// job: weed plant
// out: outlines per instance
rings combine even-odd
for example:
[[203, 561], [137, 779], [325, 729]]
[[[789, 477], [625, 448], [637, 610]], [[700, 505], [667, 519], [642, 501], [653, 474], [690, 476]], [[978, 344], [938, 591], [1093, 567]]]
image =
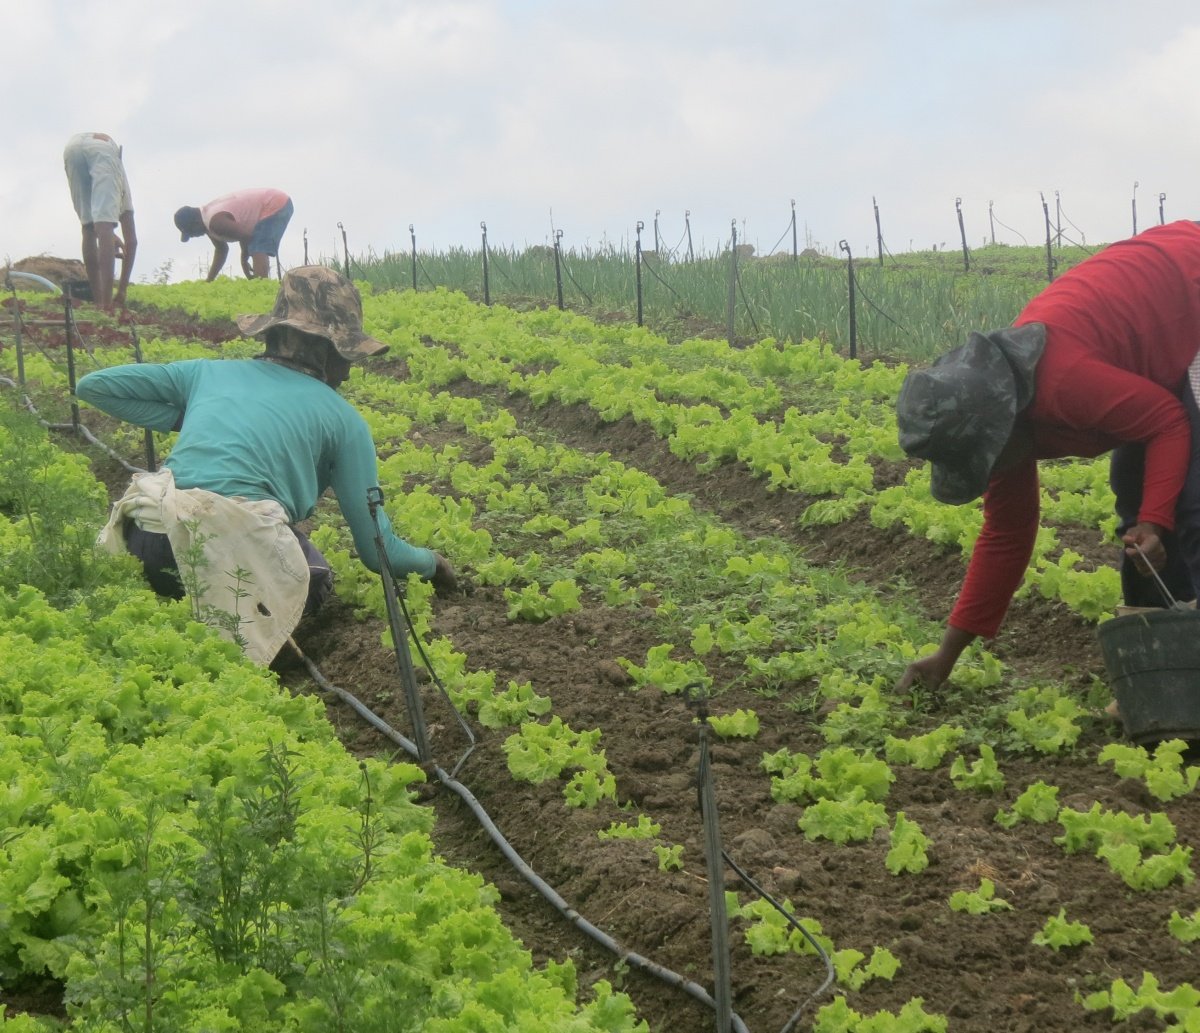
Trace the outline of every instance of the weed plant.
[[12, 592], [23, 583], [39, 588], [54, 604], [66, 603], [111, 578], [111, 562], [93, 548], [96, 534], [107, 510], [104, 490], [90, 472], [86, 458], [62, 452], [51, 443], [46, 432], [33, 415], [21, 407], [16, 391], [1, 391], [0, 396], [0, 540], [4, 561], [0, 566], [0, 592]]

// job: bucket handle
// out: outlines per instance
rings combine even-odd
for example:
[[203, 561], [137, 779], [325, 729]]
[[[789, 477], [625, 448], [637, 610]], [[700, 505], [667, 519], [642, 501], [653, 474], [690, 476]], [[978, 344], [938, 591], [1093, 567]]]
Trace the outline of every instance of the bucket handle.
[[1141, 546], [1135, 542], [1133, 546], [1146, 565], [1157, 586], [1167, 603], [1167, 609], [1188, 609], [1187, 604], [1177, 602], [1156, 570], [1151, 564]]

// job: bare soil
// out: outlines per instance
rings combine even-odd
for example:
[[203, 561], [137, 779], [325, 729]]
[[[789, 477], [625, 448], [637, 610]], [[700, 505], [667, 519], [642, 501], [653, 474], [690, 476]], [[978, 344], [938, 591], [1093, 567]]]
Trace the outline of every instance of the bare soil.
[[[1152, 971], [1167, 988], [1196, 979], [1196, 957], [1162, 934], [1171, 909], [1162, 894], [1131, 892], [1093, 856], [1065, 854], [1053, 841], [1057, 824], [1004, 830], [993, 821], [997, 809], [1038, 778], [1061, 787], [1060, 804], [1086, 810], [1094, 803], [1136, 814], [1166, 809], [1184, 845], [1200, 843], [1200, 793], [1162, 806], [1136, 781], [1119, 779], [1095, 762], [1095, 749], [1120, 732], [1098, 714], [1075, 754], [1066, 759], [1002, 756], [1009, 787], [997, 798], [955, 790], [944, 767], [928, 773], [897, 765], [888, 811], [902, 810], [933, 838], [930, 869], [918, 876], [891, 876], [884, 867], [887, 836], [839, 848], [808, 841], [797, 828], [801, 807], [773, 803], [760, 757], [783, 746], [813, 754], [824, 747], [814, 716], [735, 686], [722, 698], [722, 709], [753, 708], [762, 720], [758, 739], [715, 743], [712, 761], [724, 844], [731, 856], [769, 892], [789, 899], [841, 947], [889, 947], [903, 963], [893, 982], [872, 982], [850, 999], [858, 1011], [893, 1010], [917, 996], [961, 1033], [1012, 1033], [1109, 1028], [1111, 1016], [1082, 1010], [1074, 996]], [[466, 570], [462, 595], [435, 601], [435, 630], [468, 656], [470, 668], [496, 671], [498, 682], [530, 680], [572, 729], [603, 729], [601, 744], [630, 813], [605, 804], [589, 811], [567, 808], [558, 782], [534, 787], [511, 779], [501, 747], [507, 733], [475, 728], [479, 742], [459, 775], [518, 852], [571, 906], [630, 950], [711, 989], [712, 954], [696, 783], [699, 746], [695, 719], [682, 700], [650, 690], [632, 691], [615, 657], [640, 657], [660, 640], [648, 617], [598, 606], [541, 624], [509, 623], [501, 590], [472, 586]], [[749, 536], [779, 536], [800, 546], [812, 562], [838, 564], [884, 593], [902, 589], [933, 620], [944, 616], [960, 585], [961, 557], [898, 532], [881, 532], [864, 520], [817, 531], [798, 530], [795, 519], [808, 500], [769, 491], [735, 463], [702, 475], [631, 421], [605, 425], [584, 407], [532, 409], [520, 398], [504, 398], [518, 419], [580, 449], [610, 454], [651, 474]], [[582, 987], [604, 977], [628, 992], [653, 1031], [693, 1033], [714, 1029], [712, 1011], [602, 949], [575, 928], [516, 873], [457, 796], [433, 784], [422, 796], [438, 815], [434, 842], [448, 861], [480, 872], [500, 890], [503, 918], [538, 960], [574, 958]], [[296, 632], [300, 645], [329, 681], [351, 692], [393, 727], [408, 734], [400, 681], [382, 621], [360, 620], [337, 598]], [[1059, 606], [1032, 599], [1015, 605], [994, 649], [1018, 678], [1054, 677], [1086, 689], [1103, 670], [1093, 627]], [[824, 977], [815, 957], [755, 958], [734, 929], [734, 1008], [754, 1031], [779, 1030]], [[640, 811], [662, 825], [662, 842], [683, 844], [684, 871], [663, 873], [645, 842], [599, 841], [597, 832]], [[348, 749], [359, 755], [394, 754], [397, 747], [336, 698], [323, 694], [331, 723]], [[422, 687], [437, 762], [448, 771], [466, 744], [435, 685]], [[1061, 908], [1091, 927], [1096, 944], [1059, 953], [1031, 944], [1032, 933]], [[975, 919], [953, 913], [946, 904], [952, 890], [977, 888], [985, 876], [1014, 910]], [[274, 664], [282, 683], [295, 693], [319, 692], [300, 659], [286, 652]], [[959, 719], [962, 695], [949, 694], [928, 704], [930, 724]], [[128, 477], [118, 464], [98, 459], [97, 471], [117, 496]], [[53, 989], [44, 991], [30, 1010], [55, 1011]], [[1125, 1029], [1162, 1029], [1163, 1021], [1134, 1018]], [[1192, 911], [1200, 905], [1194, 883], [1182, 897]], [[736, 875], [727, 870], [728, 887], [746, 892]]]

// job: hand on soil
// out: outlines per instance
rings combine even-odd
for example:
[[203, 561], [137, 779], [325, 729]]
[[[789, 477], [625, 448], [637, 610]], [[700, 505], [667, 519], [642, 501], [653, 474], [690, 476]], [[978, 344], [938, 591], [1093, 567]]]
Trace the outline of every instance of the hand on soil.
[[438, 595], [443, 597], [454, 594], [458, 589], [457, 577], [449, 561], [440, 554], [435, 553], [436, 565], [431, 581]]
[[919, 683], [926, 689], [935, 690], [941, 687], [947, 679], [953, 667], [953, 661], [947, 662], [940, 653], [934, 653], [910, 664], [896, 684], [895, 691], [902, 692], [909, 690], [915, 683]]

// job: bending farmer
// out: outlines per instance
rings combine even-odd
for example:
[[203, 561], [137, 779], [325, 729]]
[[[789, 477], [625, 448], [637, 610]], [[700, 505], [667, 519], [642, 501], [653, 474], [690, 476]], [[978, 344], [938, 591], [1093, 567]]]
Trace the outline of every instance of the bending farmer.
[[[303, 615], [315, 611], [328, 595], [333, 582], [328, 563], [295, 525], [311, 515], [324, 489], [332, 487], [364, 564], [378, 573], [375, 527], [368, 505], [368, 490], [378, 485], [375, 446], [363, 417], [336, 390], [348, 377], [351, 361], [383, 352], [388, 347], [363, 333], [361, 299], [353, 285], [328, 268], [311, 266], [292, 270], [283, 279], [271, 315], [238, 317], [243, 333], [265, 340], [265, 355], [245, 360], [190, 360], [161, 364], [132, 364], [89, 373], [77, 385], [77, 397], [128, 422], [161, 431], [179, 430], [179, 436], [161, 472], [136, 474], [99, 539], [111, 553], [126, 549], [142, 561], [148, 582], [161, 594], [181, 599], [186, 590], [196, 607], [259, 663], [269, 664]], [[377, 515], [391, 572], [398, 577], [417, 572], [444, 592], [456, 588], [455, 572], [444, 557], [398, 538], [381, 508]]]
[[[123, 164], [121, 147], [105, 133], [85, 132], [71, 137], [64, 150], [64, 166], [74, 207], [82, 225], [82, 256], [94, 304], [107, 311], [124, 306], [137, 247], [137, 241], [129, 182]], [[121, 258], [121, 272], [114, 297], [114, 275], [117, 257]], [[122, 237], [114, 233], [119, 223]]]
[[1115, 448], [1112, 477], [1125, 556], [1123, 575], [1127, 603], [1154, 605], [1142, 551], [1178, 599], [1193, 599], [1200, 580], [1200, 417], [1189, 375], [1200, 347], [1200, 224], [1182, 221], [1155, 228], [1102, 250], [1056, 280], [1024, 308], [1013, 327], [971, 337], [965, 345], [941, 357], [928, 369], [909, 373], [896, 403], [900, 443], [908, 454], [931, 461], [931, 492], [938, 501], [961, 505], [983, 495], [984, 523], [938, 651], [910, 665], [896, 687], [904, 690], [916, 680], [933, 689], [946, 680], [964, 649], [977, 637], [994, 638], [1031, 557], [1039, 522], [1038, 460], [1071, 456], [1093, 457]]
[[241, 267], [246, 278], [267, 278], [270, 273], [270, 257], [277, 257], [280, 242], [294, 211], [293, 203], [287, 194], [274, 188], [256, 188], [238, 191], [218, 198], [200, 207], [182, 206], [174, 214], [174, 222], [184, 242], [192, 238], [207, 235], [213, 243], [214, 253], [206, 281], [212, 282], [224, 266], [231, 243], [239, 243], [241, 251]]

